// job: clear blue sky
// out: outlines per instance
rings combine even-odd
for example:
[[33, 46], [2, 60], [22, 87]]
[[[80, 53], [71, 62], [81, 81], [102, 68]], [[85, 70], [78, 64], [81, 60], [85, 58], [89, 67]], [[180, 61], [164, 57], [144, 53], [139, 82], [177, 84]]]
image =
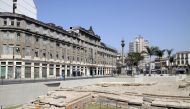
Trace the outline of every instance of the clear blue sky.
[[52, 22], [63, 27], [63, 28], [67, 29], [71, 26], [81, 26], [88, 29], [92, 25], [94, 30], [97, 34], [101, 36], [102, 41], [116, 48], [120, 51], [120, 43], [121, 39], [124, 39], [126, 43], [125, 51], [129, 50], [128, 49], [128, 43], [133, 40], [137, 35], [141, 35], [151, 42], [151, 45], [158, 46], [163, 49], [167, 48], [168, 49], [173, 48], [176, 50], [174, 51], [190, 50], [190, 0], [35, 0], [38, 10], [38, 19], [44, 22]]

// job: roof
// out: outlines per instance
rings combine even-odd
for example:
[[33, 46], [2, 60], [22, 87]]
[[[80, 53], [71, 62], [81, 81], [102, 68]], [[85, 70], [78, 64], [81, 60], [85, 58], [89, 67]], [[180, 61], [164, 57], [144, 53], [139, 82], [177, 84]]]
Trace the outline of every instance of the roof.
[[96, 35], [93, 30], [91, 25], [88, 31], [87, 29], [86, 29], [80, 26], [76, 26], [78, 27], [70, 27], [70, 29], [79, 30], [82, 32], [83, 32], [93, 37], [94, 38], [99, 39], [97, 40], [101, 40], [100, 36]]
[[175, 54], [184, 53], [190, 53], [190, 51], [180, 51]]
[[101, 45], [106, 48], [107, 48], [112, 51], [115, 52], [116, 52], [118, 51], [114, 48], [102, 42], [101, 41]]
[[0, 12], [0, 17], [16, 17], [24, 19], [37, 24], [40, 25], [44, 26], [52, 30], [58, 31], [71, 36], [74, 37], [73, 35], [72, 35], [60, 26], [56, 26], [55, 24], [51, 23], [45, 23], [41, 21], [35, 19], [27, 16], [25, 15], [20, 14], [16, 13], [12, 14], [14, 13], [6, 12]]

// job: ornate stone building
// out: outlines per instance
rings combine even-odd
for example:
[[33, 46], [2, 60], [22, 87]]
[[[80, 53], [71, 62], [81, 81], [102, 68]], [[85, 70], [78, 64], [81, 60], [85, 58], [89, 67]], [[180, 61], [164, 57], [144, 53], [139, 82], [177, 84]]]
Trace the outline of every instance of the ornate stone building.
[[86, 76], [94, 76], [111, 75], [113, 71], [116, 67], [116, 59], [117, 51], [114, 49], [101, 42], [100, 36], [96, 35], [91, 27], [87, 30], [81, 27], [72, 27], [68, 30], [65, 30], [61, 27], [50, 23], [48, 24], [42, 22], [26, 16], [18, 14], [6, 13], [0, 13], [0, 77], [7, 79], [18, 79], [22, 78], [26, 79], [57, 78], [63, 77]]

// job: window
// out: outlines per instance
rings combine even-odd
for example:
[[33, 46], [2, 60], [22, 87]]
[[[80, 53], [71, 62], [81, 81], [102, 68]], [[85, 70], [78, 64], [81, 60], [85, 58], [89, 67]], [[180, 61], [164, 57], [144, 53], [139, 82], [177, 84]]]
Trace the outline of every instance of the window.
[[184, 54], [181, 54], [181, 58], [184, 59]]
[[38, 57], [38, 51], [35, 52], [35, 57]]
[[20, 37], [20, 33], [17, 33], [17, 37]]
[[62, 59], [64, 59], [64, 55], [63, 54]]
[[26, 47], [25, 50], [25, 56], [30, 56], [30, 47]]
[[49, 73], [49, 75], [53, 75], [53, 71], [54, 65], [52, 64], [48, 65], [50, 66]]
[[55, 44], [59, 47], [61, 45], [58, 43]]
[[39, 40], [36, 36], [36, 39], [35, 37], [37, 43]]
[[43, 53], [43, 57], [46, 57], [46, 53]]
[[13, 54], [13, 48], [8, 46], [9, 45], [3, 45], [3, 54]]
[[4, 26], [7, 26], [7, 22], [8, 21], [4, 20]]
[[21, 65], [21, 62], [16, 62], [16, 65]]
[[5, 78], [6, 72], [5, 74], [6, 70], [6, 66], [1, 66], [1, 72], [0, 76], [1, 78]]
[[59, 57], [59, 55], [57, 53], [56, 56], [57, 60]]
[[184, 63], [183, 59], [181, 63], [184, 64]]
[[14, 21], [11, 21], [11, 26], [14, 26]]
[[188, 65], [188, 60], [186, 60], [186, 65]]
[[1, 62], [1, 65], [6, 65], [6, 62]]
[[20, 48], [16, 47], [15, 49], [16, 53], [20, 53]]
[[34, 78], [39, 78], [39, 67], [34, 67]]
[[180, 64], [180, 61], [177, 61], [178, 64]]
[[17, 22], [17, 27], [20, 27], [20, 22]]
[[49, 75], [53, 75], [53, 68], [52, 66], [49, 70]]
[[25, 78], [31, 78], [31, 67], [29, 66], [25, 66]]
[[52, 60], [53, 57], [51, 53], [50, 52], [50, 57]]
[[186, 59], [188, 59], [188, 53], [186, 53]]
[[13, 40], [15, 38], [15, 34], [11, 32], [7, 32], [7, 33], [3, 35], [3, 39], [6, 40]]
[[13, 64], [14, 63], [10, 64], [8, 64], [12, 66], [8, 66], [8, 72], [7, 76], [9, 76], [6, 78], [13, 78], [14, 77], [13, 70], [13, 65], [12, 67]]

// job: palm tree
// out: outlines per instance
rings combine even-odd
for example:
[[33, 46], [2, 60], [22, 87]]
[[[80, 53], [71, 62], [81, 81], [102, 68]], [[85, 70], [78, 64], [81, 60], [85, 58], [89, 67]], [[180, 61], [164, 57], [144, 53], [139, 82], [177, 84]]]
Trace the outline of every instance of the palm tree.
[[166, 49], [166, 50], [168, 57], [171, 57], [171, 55], [173, 51], [173, 49]]
[[173, 49], [168, 49], [166, 50], [168, 57], [167, 55], [169, 62], [168, 60], [168, 67], [169, 65], [168, 70], [171, 75], [171, 62], [170, 61], [175, 61], [172, 59], [170, 60], [172, 52], [173, 52]]
[[161, 73], [161, 77], [163, 75], [162, 72], [162, 61], [161, 63], [162, 57], [163, 57], [166, 50], [165, 49], [163, 50], [158, 50], [160, 49], [156, 50], [156, 56], [158, 56], [160, 63]]
[[[155, 47], [151, 46], [153, 47], [146, 46], [145, 49], [146, 47], [146, 51], [143, 51], [141, 52], [146, 54], [150, 56], [149, 57], [150, 61], [151, 61], [151, 58], [154, 54], [155, 56], [155, 53], [158, 49], [158, 47]], [[151, 76], [151, 62], [149, 64], [149, 76]]]
[[170, 68], [171, 68], [170, 71], [172, 72], [170, 72], [172, 75], [173, 64], [175, 60], [174, 56], [172, 56], [169, 58]]
[[[133, 70], [133, 66], [134, 67], [138, 67], [140, 61], [144, 59], [144, 55], [143, 57], [142, 54], [137, 52], [132, 52], [128, 53], [128, 55], [125, 60], [126, 65], [132, 68], [130, 69]], [[132, 76], [134, 76], [134, 74], [132, 70]]]

